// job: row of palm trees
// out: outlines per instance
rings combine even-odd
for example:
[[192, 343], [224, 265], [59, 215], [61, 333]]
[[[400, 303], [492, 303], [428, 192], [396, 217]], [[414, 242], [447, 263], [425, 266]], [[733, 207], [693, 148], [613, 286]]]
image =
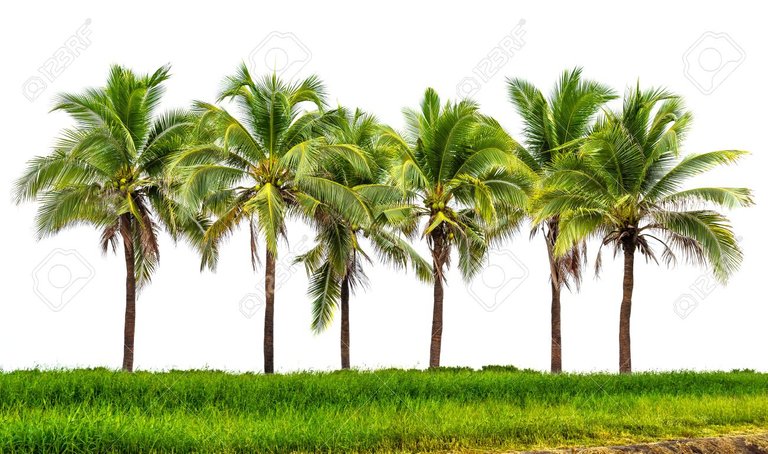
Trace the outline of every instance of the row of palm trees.
[[[82, 223], [99, 228], [103, 251], [123, 246], [126, 268], [126, 295], [123, 370], [133, 371], [136, 292], [150, 281], [159, 260], [158, 233], [163, 228], [175, 240], [184, 240], [199, 251], [203, 268], [215, 268], [221, 243], [240, 226], [248, 227], [253, 268], [259, 266], [263, 246], [265, 285], [264, 372], [274, 372], [275, 265], [289, 218], [304, 221], [316, 231], [315, 246], [296, 258], [309, 272], [314, 331], [324, 330], [341, 307], [341, 368], [349, 368], [349, 299], [366, 281], [364, 267], [374, 256], [433, 285], [434, 293], [429, 366], [440, 366], [445, 272], [454, 256], [463, 277], [470, 280], [483, 267], [488, 247], [509, 240], [526, 219], [544, 239], [551, 270], [551, 372], [561, 372], [560, 299], [562, 288], [578, 287], [586, 264], [585, 241], [594, 238], [624, 255], [624, 276], [620, 318], [620, 372], [631, 372], [630, 329], [635, 253], [671, 264], [680, 256], [687, 261], [710, 265], [718, 279], [724, 282], [743, 258], [728, 219], [710, 207], [731, 208], [753, 204], [749, 189], [713, 187], [682, 189], [684, 181], [720, 165], [733, 163], [746, 153], [734, 149], [681, 156], [680, 145], [692, 119], [679, 97], [663, 89], [629, 88], [618, 112], [606, 106], [618, 96], [610, 87], [584, 78], [579, 68], [564, 72], [548, 97], [526, 80], [508, 79], [508, 96], [523, 122], [523, 142], [517, 142], [472, 100], [442, 101], [434, 90], [427, 89], [418, 109], [404, 109], [405, 127], [402, 131], [380, 124], [374, 116], [358, 109], [328, 108], [324, 84], [314, 76], [295, 82], [281, 80], [275, 73], [256, 79], [243, 64], [234, 75], [226, 78], [216, 103], [195, 101], [191, 109], [156, 113], [170, 69], [167, 65], [145, 76], [119, 66], [112, 67], [105, 86], [59, 95], [52, 110], [68, 112], [75, 124], [64, 130], [50, 154], [32, 159], [14, 187], [16, 202], [39, 201], [36, 223], [39, 238]], [[432, 263], [413, 250], [410, 240], [426, 240]]]

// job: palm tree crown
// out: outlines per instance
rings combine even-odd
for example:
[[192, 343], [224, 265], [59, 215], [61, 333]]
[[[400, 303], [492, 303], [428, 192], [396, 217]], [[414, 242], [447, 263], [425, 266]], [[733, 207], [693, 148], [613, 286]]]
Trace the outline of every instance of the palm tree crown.
[[335, 202], [352, 218], [359, 222], [369, 220], [369, 214], [359, 196], [342, 185], [318, 175], [318, 168], [339, 157], [347, 160], [357, 171], [368, 172], [364, 154], [356, 147], [339, 144], [330, 144], [316, 131], [323, 114], [319, 111], [308, 111], [303, 108], [308, 104], [320, 110], [324, 105], [325, 90], [319, 79], [313, 76], [296, 83], [286, 83], [273, 74], [256, 81], [251, 76], [246, 66], [242, 65], [236, 75], [227, 78], [218, 101], [233, 100], [238, 110], [237, 116], [218, 106], [203, 102], [195, 102], [202, 129], [208, 131], [211, 141], [188, 149], [177, 157], [177, 164], [186, 170], [185, 194], [194, 205], [203, 201], [204, 207], [219, 216], [205, 235], [204, 265], [214, 266], [219, 242], [242, 222], [251, 223], [255, 242], [257, 233], [261, 233], [268, 251], [277, 256], [277, 240], [285, 234], [286, 214], [293, 214], [308, 219], [324, 201]]

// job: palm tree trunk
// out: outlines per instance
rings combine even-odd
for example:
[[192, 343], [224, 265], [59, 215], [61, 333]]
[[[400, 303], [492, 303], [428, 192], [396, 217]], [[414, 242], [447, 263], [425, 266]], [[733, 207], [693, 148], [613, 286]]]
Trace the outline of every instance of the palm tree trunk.
[[122, 371], [133, 372], [136, 305], [136, 284], [135, 263], [133, 237], [130, 226], [130, 219], [123, 218], [127, 225], [124, 229], [123, 239], [126, 268], [126, 300], [124, 322], [124, 345]]
[[631, 354], [630, 321], [634, 278], [633, 274], [635, 246], [633, 237], [623, 240], [624, 260], [623, 295], [620, 312], [619, 341], [619, 369], [621, 373], [631, 373], [632, 369], [631, 362]]
[[432, 368], [438, 368], [440, 364], [441, 347], [443, 326], [443, 301], [444, 297], [443, 282], [443, 274], [444, 252], [445, 243], [442, 232], [436, 230], [433, 235], [433, 246], [432, 244], [434, 288], [432, 328], [429, 367]]
[[444, 300], [442, 278], [435, 272], [434, 291], [433, 314], [429, 368], [438, 368], [440, 364], [441, 347], [443, 323], [443, 298]]
[[349, 280], [348, 276], [345, 276], [341, 284], [341, 293], [340, 297], [341, 301], [341, 336], [340, 340], [341, 354], [341, 365], [342, 369], [350, 369], [350, 334], [349, 311]]
[[267, 249], [266, 256], [265, 285], [265, 316], [263, 348], [264, 350], [264, 370], [265, 374], [272, 374], [274, 371], [274, 312], [275, 282], [275, 256]]
[[561, 311], [560, 298], [561, 290], [558, 284], [553, 282], [551, 285], [551, 373], [556, 374], [560, 373], [562, 369], [561, 328]]
[[556, 258], [554, 256], [554, 244], [556, 240], [557, 232], [557, 224], [553, 227], [550, 225], [549, 231], [545, 233], [545, 239], [550, 267], [551, 297], [551, 373], [560, 373], [562, 369], [561, 327], [561, 305], [560, 301], [561, 289], [561, 279], [559, 275], [559, 269]]

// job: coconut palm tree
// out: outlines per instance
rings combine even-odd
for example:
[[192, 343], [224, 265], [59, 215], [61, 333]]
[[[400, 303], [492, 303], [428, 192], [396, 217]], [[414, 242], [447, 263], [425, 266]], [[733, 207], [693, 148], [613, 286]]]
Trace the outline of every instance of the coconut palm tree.
[[386, 209], [383, 213], [390, 222], [408, 224], [413, 231], [418, 227], [418, 221], [426, 219], [426, 225], [420, 234], [426, 239], [431, 253], [434, 285], [433, 313], [429, 367], [439, 367], [443, 326], [444, 272], [450, 264], [451, 252], [455, 249], [459, 256], [459, 269], [465, 279], [469, 279], [481, 269], [488, 245], [499, 225], [516, 222], [528, 201], [527, 192], [535, 175], [512, 153], [517, 145], [495, 121], [479, 113], [477, 104], [469, 100], [441, 105], [440, 96], [431, 88], [426, 90], [419, 110], [405, 109], [406, 130], [401, 134], [389, 128], [382, 134], [393, 156], [393, 163], [390, 169], [390, 181], [403, 192], [407, 205]]
[[[631, 373], [630, 324], [634, 278], [634, 260], [636, 251], [657, 263], [660, 258], [668, 265], [675, 263], [678, 254], [690, 262], [712, 266], [715, 278], [724, 283], [740, 264], [742, 256], [729, 220], [711, 207], [730, 208], [752, 205], [750, 189], [711, 187], [681, 189], [686, 180], [718, 166], [735, 163], [746, 152], [733, 150], [713, 151], [679, 157], [679, 148], [692, 119], [680, 98], [664, 90], [640, 90], [639, 86], [626, 94], [622, 111], [607, 114], [578, 154], [565, 155], [556, 159], [540, 199], [539, 221], [560, 215], [559, 232], [554, 251], [556, 256], [564, 256], [575, 245], [594, 235], [624, 255], [623, 295], [621, 304], [619, 330], [619, 368], [622, 373]], [[599, 253], [595, 266], [599, 273], [601, 258]]]
[[[407, 269], [410, 263], [420, 279], [427, 281], [431, 278], [431, 267], [402, 237], [377, 223], [358, 225], [330, 207], [325, 206], [318, 208], [324, 212], [315, 216], [316, 234], [316, 246], [295, 260], [305, 264], [310, 280], [309, 294], [312, 298], [313, 317], [312, 328], [317, 333], [329, 327], [337, 307], [341, 307], [341, 321], [340, 344], [342, 369], [350, 369], [350, 334], [349, 305], [350, 293], [368, 282], [363, 267], [364, 263], [371, 261], [362, 244], [364, 238], [368, 240], [372, 248], [382, 260], [390, 263], [398, 268]], [[379, 183], [387, 164], [386, 153], [377, 146], [380, 128], [376, 118], [359, 110], [351, 111], [343, 107], [325, 114], [323, 128], [329, 143], [342, 144], [353, 144], [366, 153], [372, 171], [358, 172], [344, 159], [337, 159], [326, 166], [327, 178], [351, 188], [361, 194], [371, 206], [373, 212], [400, 201], [400, 193], [396, 188]]]
[[[560, 155], [574, 152], [589, 133], [595, 116], [605, 103], [616, 97], [612, 89], [596, 82], [582, 79], [582, 68], [575, 68], [563, 73], [548, 99], [533, 84], [518, 78], [508, 80], [508, 97], [523, 120], [524, 128], [525, 148], [518, 148], [519, 156], [542, 178], [546, 176], [554, 159]], [[552, 252], [558, 236], [558, 215], [553, 215], [534, 227], [532, 236], [540, 231], [545, 241], [550, 271], [551, 299], [551, 373], [562, 372], [561, 309], [561, 293], [563, 285], [570, 290], [571, 282], [578, 288], [586, 255], [582, 244], [576, 245], [563, 256], [557, 257]]]
[[122, 66], [112, 66], [105, 87], [87, 89], [81, 94], [62, 93], [56, 100], [53, 111], [64, 111], [74, 119], [76, 126], [64, 130], [50, 155], [31, 159], [23, 176], [15, 182], [16, 203], [34, 200], [40, 201], [36, 219], [38, 237], [45, 237], [70, 227], [86, 224], [101, 230], [101, 245], [105, 253], [110, 247], [114, 252], [122, 240], [126, 267], [126, 297], [122, 370], [132, 371], [134, 362], [134, 343], [137, 290], [148, 284], [159, 260], [158, 231], [162, 225], [175, 237], [182, 232], [192, 238], [201, 237], [206, 224], [180, 205], [173, 195], [179, 183], [166, 170], [171, 154], [186, 145], [196, 124], [188, 112], [171, 111], [163, 115], [155, 115], [163, 93], [163, 82], [169, 78], [169, 67], [165, 66], [148, 75], [138, 75]]
[[[368, 223], [372, 214], [360, 195], [349, 188], [325, 176], [321, 170], [328, 161], [345, 160], [352, 169], [362, 174], [370, 172], [365, 154], [355, 146], [328, 143], [317, 129], [322, 120], [325, 92], [322, 82], [315, 76], [293, 83], [284, 81], [273, 74], [254, 81], [244, 63], [235, 74], [226, 79], [218, 101], [234, 101], [236, 110], [234, 114], [222, 107], [204, 102], [196, 102], [195, 107], [201, 118], [199, 135], [212, 137], [210, 141], [190, 148], [179, 154], [175, 164], [186, 180], [183, 191], [186, 202], [216, 216], [215, 220], [205, 233], [202, 243], [202, 266], [213, 268], [217, 263], [219, 243], [240, 225], [249, 225], [252, 263], [255, 269], [257, 258], [257, 243], [260, 236], [265, 244], [265, 280], [264, 373], [274, 372], [275, 267], [278, 256], [278, 240], [286, 236], [286, 219], [291, 216], [310, 221], [325, 210], [318, 207], [331, 206], [351, 222], [360, 225]], [[314, 107], [317, 111], [307, 111], [306, 106]]]

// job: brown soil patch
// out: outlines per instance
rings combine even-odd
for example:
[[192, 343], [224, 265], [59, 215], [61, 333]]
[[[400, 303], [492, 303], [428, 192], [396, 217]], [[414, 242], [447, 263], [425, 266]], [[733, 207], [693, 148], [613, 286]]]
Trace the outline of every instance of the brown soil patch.
[[757, 435], [731, 436], [725, 437], [671, 440], [657, 443], [607, 447], [589, 448], [572, 448], [563, 450], [541, 451], [531, 451], [530, 453], [542, 454], [546, 453], [573, 454], [611, 454], [615, 453], [664, 454], [680, 453], [685, 454], [768, 454], [768, 434], [761, 434]]

